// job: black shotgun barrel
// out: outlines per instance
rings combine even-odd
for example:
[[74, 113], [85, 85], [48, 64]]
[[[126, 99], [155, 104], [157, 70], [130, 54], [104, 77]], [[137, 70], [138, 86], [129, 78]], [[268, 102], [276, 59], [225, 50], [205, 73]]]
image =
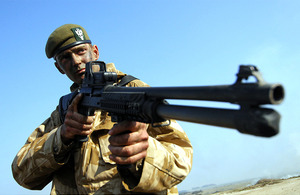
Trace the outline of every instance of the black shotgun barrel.
[[283, 101], [284, 97], [284, 87], [280, 84], [267, 84], [259, 85], [256, 83], [245, 83], [241, 84], [226, 85], [206, 86], [180, 87], [125, 87], [119, 87], [109, 86], [105, 88], [104, 93], [109, 93], [118, 92], [116, 93], [144, 92], [146, 96], [155, 98], [160, 99], [171, 99], [194, 100], [202, 100], [209, 101], [228, 102], [238, 104], [260, 105], [265, 104], [279, 104]]
[[173, 105], [159, 104], [156, 110], [158, 115], [163, 118], [168, 119], [172, 119], [202, 124], [235, 129], [242, 133], [247, 134], [264, 137], [270, 137], [276, 135], [279, 131], [279, 127], [280, 115], [276, 111], [272, 109], [262, 108], [250, 108], [246, 110], [223, 109], [217, 108], [197, 107]]

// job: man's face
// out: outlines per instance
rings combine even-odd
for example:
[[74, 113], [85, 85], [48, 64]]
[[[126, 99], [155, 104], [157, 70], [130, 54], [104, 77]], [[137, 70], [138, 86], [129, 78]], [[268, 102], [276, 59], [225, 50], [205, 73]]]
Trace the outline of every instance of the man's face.
[[96, 45], [91, 46], [90, 44], [81, 44], [67, 49], [55, 56], [55, 60], [56, 60], [55, 64], [58, 69], [62, 74], [66, 74], [70, 80], [71, 79], [74, 83], [81, 84], [83, 80], [85, 72], [85, 64], [88, 62], [96, 60], [99, 58], [99, 53], [98, 49]]

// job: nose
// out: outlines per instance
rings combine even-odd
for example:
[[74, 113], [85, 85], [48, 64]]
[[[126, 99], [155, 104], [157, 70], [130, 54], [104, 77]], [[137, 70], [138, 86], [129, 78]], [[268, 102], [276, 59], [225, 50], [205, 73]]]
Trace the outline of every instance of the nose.
[[81, 64], [81, 57], [80, 56], [73, 53], [72, 56], [73, 62], [75, 66], [77, 66]]

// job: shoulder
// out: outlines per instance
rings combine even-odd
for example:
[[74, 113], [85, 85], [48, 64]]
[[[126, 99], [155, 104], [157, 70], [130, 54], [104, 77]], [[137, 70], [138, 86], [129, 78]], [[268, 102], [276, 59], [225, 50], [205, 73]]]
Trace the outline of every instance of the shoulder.
[[[108, 72], [116, 72], [118, 76], [119, 82], [126, 76], [130, 75], [131, 74], [126, 74], [120, 71], [115, 67], [114, 63], [107, 63], [106, 66]], [[149, 87], [149, 85], [137, 78], [129, 82], [126, 86], [131, 87]], [[133, 75], [132, 75], [133, 77], [135, 76]]]
[[114, 64], [115, 63], [108, 63], [107, 62], [106, 67], [107, 72], [116, 72], [118, 76], [118, 77], [122, 77], [126, 75], [127, 74], [125, 74], [117, 69]]
[[132, 81], [126, 86], [133, 87], [151, 87], [149, 85], [142, 81], [138, 79], [136, 79]]

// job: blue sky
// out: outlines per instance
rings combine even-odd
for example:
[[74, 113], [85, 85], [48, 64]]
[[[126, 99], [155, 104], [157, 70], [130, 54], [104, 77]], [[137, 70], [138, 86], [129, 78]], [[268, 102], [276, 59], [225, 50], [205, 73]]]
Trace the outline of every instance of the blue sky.
[[[54, 29], [65, 23], [74, 23], [82, 25], [88, 32], [91, 39], [100, 48], [100, 59], [106, 62], [114, 62], [119, 70], [133, 75], [153, 86], [186, 86], [232, 84], [240, 64], [254, 64], [260, 69], [266, 81], [273, 83], [282, 83], [286, 91], [285, 101], [279, 106], [271, 106], [282, 114], [280, 134], [272, 138], [262, 138], [241, 134], [234, 130], [184, 122], [180, 122], [190, 138], [194, 148], [194, 160], [192, 172], [179, 186], [179, 191], [208, 184], [218, 184], [258, 177], [277, 177], [289, 174], [296, 174], [300, 172], [300, 159], [299, 104], [300, 70], [299, 66], [300, 2], [295, 0], [185, 0], [132, 0], [56, 1], [2, 0], [0, 9], [1, 39], [3, 45], [1, 49], [2, 93], [0, 97], [2, 142], [0, 142], [1, 150], [1, 174], [0, 178], [1, 194], [49, 194], [50, 184], [42, 191], [33, 192], [20, 187], [14, 180], [11, 173], [11, 161], [34, 129], [47, 118], [58, 103], [58, 98], [68, 92], [71, 83], [66, 76], [60, 74], [53, 65], [53, 60], [46, 58], [44, 50], [47, 38]], [[191, 104], [201, 106], [224, 106], [220, 104], [190, 101]]]

